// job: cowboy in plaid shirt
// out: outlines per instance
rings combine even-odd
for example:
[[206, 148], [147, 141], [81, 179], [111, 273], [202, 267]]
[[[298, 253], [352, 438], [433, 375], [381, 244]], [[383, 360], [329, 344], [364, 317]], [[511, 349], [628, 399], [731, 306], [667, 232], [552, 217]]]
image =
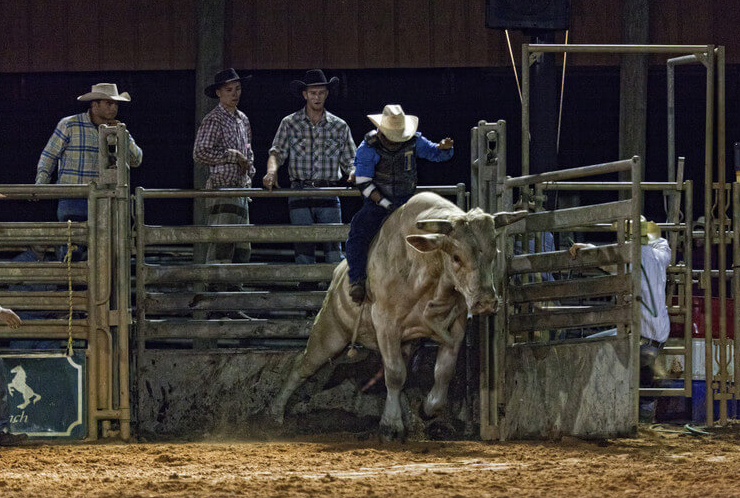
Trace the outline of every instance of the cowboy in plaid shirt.
[[[250, 187], [255, 170], [253, 164], [253, 152], [251, 148], [252, 132], [247, 116], [237, 109], [242, 90], [242, 82], [246, 82], [251, 76], [240, 78], [233, 68], [218, 73], [214, 78], [215, 82], [204, 90], [206, 95], [219, 100], [218, 105], [204, 117], [196, 136], [193, 152], [194, 160], [209, 167], [209, 176], [206, 183], [206, 189]], [[248, 198], [244, 196], [227, 198], [206, 198], [206, 207], [209, 225], [240, 224], [248, 224]], [[248, 243], [235, 243], [217, 244], [213, 243], [208, 246], [206, 262], [217, 263], [249, 262], [252, 246]]]
[[[118, 102], [130, 102], [130, 96], [127, 91], [119, 94], [116, 84], [101, 83], [92, 86], [91, 91], [78, 97], [77, 101], [90, 102], [90, 107], [87, 112], [62, 118], [41, 154], [37, 166], [36, 184], [47, 184], [51, 182], [54, 171], [58, 172], [56, 184], [86, 184], [98, 178], [99, 172], [98, 160], [99, 144], [98, 126], [102, 124], [117, 125]], [[74, 221], [83, 221], [87, 219], [87, 199], [60, 199], [57, 212], [58, 220], [63, 221], [70, 219]], [[142, 161], [142, 152], [129, 133], [129, 166], [138, 167]]]
[[[322, 187], [338, 186], [343, 173], [353, 179], [353, 164], [356, 148], [349, 127], [345, 121], [325, 110], [324, 103], [330, 92], [335, 90], [339, 80], [335, 76], [328, 81], [321, 70], [309, 70], [303, 80], [294, 80], [290, 86], [293, 93], [302, 96], [306, 103], [305, 107], [282, 119], [273, 141], [267, 166], [267, 172], [263, 179], [263, 185], [271, 191], [273, 187], [278, 187], [277, 172], [279, 166], [289, 158], [288, 172], [292, 189], [308, 189]], [[295, 225], [311, 225], [315, 223], [341, 223], [341, 205], [338, 197], [289, 197], [290, 221]], [[295, 244], [296, 262], [302, 264], [316, 263], [314, 244]], [[339, 242], [324, 243], [325, 262], [339, 263], [343, 258]]]

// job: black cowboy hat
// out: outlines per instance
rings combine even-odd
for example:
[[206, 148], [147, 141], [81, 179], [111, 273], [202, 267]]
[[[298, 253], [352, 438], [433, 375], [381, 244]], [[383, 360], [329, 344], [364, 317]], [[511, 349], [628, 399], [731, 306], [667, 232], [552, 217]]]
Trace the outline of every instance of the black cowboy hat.
[[236, 81], [240, 81], [241, 83], [245, 83], [252, 78], [252, 76], [240, 77], [233, 68], [230, 68], [219, 72], [214, 77], [214, 83], [206, 87], [204, 91], [205, 95], [211, 98], [218, 98], [215, 92], [219, 88], [224, 84]]
[[339, 82], [339, 77], [333, 77], [327, 81], [326, 77], [321, 69], [313, 69], [307, 71], [303, 80], [295, 80], [290, 83], [290, 89], [293, 94], [297, 96], [301, 96], [301, 94], [307, 87], [320, 86], [327, 86], [330, 91], [335, 91], [335, 90]]

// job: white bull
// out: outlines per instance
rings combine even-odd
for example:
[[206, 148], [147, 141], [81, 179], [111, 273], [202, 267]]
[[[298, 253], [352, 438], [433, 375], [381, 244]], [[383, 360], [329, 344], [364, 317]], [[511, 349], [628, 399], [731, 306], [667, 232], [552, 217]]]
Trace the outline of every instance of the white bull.
[[494, 285], [494, 265], [496, 253], [496, 229], [522, 218], [527, 212], [487, 214], [478, 208], [465, 213], [452, 203], [433, 193], [421, 193], [414, 196], [387, 219], [371, 246], [368, 259], [367, 298], [361, 307], [353, 303], [349, 295], [348, 267], [346, 261], [337, 266], [322, 308], [316, 317], [305, 352], [297, 357], [287, 380], [269, 408], [269, 414], [277, 423], [282, 423], [286, 404], [292, 393], [311, 375], [355, 340], [367, 348], [379, 350], [383, 361], [387, 398], [380, 425], [382, 439], [404, 438], [405, 434], [399, 397], [406, 378], [406, 365], [402, 353], [403, 344], [418, 338], [432, 338], [439, 343], [434, 375], [435, 382], [423, 405], [424, 415], [434, 417], [447, 402], [447, 392], [464, 335], [467, 314], [489, 314], [497, 311], [498, 299]]

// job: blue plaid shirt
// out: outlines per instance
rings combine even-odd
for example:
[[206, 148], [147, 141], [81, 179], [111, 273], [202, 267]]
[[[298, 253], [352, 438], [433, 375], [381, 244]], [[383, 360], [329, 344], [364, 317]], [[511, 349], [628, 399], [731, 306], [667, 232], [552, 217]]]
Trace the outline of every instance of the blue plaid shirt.
[[[99, 137], [98, 128], [91, 120], [88, 112], [62, 118], [41, 154], [37, 167], [36, 184], [50, 184], [54, 171], [58, 169], [58, 184], [86, 184], [98, 177], [98, 167]], [[140, 166], [142, 159], [142, 151], [129, 134], [129, 166], [134, 167]]]

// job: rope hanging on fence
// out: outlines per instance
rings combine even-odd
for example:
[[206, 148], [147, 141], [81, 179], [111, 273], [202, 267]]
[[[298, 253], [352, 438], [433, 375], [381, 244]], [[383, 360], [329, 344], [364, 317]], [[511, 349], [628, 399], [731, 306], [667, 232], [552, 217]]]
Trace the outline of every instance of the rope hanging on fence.
[[512, 64], [518, 91], [520, 99], [520, 103], [524, 102], [523, 101], [522, 93], [517, 72], [510, 40], [508, 28], [505, 32], [510, 57]]
[[68, 289], [68, 304], [69, 308], [68, 321], [68, 336], [66, 352], [67, 356], [71, 357], [73, 354], [72, 341], [73, 343], [72, 328], [73, 304], [72, 275], [72, 270], [71, 266], [72, 260], [72, 251], [75, 249], [71, 242], [72, 224], [71, 220], [67, 220], [67, 251], [64, 257], [64, 261], [67, 265]]

